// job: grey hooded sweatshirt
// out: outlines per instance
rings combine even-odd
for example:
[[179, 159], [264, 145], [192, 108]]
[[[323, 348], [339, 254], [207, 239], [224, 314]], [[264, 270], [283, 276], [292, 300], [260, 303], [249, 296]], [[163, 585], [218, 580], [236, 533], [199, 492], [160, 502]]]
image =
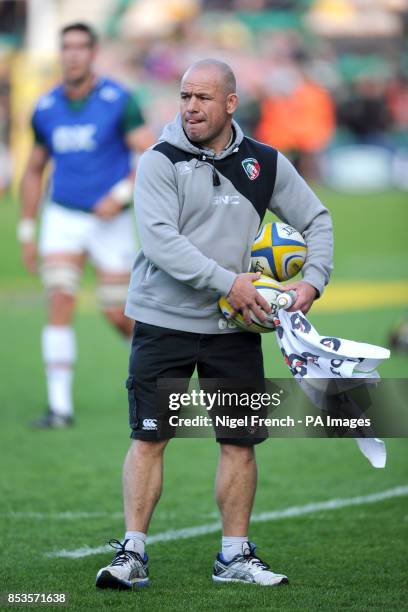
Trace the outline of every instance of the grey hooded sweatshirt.
[[125, 312], [128, 317], [148, 324], [196, 333], [235, 333], [241, 331], [226, 326], [217, 303], [220, 296], [228, 294], [238, 274], [249, 270], [251, 246], [267, 209], [273, 211], [280, 219], [296, 228], [305, 238], [308, 248], [307, 259], [303, 268], [303, 279], [315, 287], [320, 295], [328, 281], [332, 265], [332, 225], [329, 213], [287, 159], [273, 148], [244, 136], [238, 124], [234, 120], [232, 141], [220, 154], [214, 155], [214, 151], [196, 146], [187, 139], [179, 116], [166, 126], [159, 142], [142, 155], [138, 165], [134, 199], [137, 225], [141, 246], [133, 267]]

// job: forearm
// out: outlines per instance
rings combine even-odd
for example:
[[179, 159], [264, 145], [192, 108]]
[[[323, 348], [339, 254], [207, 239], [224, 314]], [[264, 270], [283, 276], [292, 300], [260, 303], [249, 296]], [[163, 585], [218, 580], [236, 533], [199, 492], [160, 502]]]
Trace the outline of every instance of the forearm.
[[37, 216], [42, 195], [42, 174], [35, 170], [27, 169], [23, 177], [21, 184], [21, 218], [24, 219], [28, 218], [31, 219], [36, 219]]
[[303, 234], [308, 248], [308, 252], [305, 264], [302, 271], [303, 279], [317, 289], [319, 295], [323, 292], [324, 286], [328, 283], [332, 269], [333, 248], [332, 229], [331, 217], [326, 210], [313, 219], [312, 223], [303, 231]]
[[281, 219], [294, 227], [304, 236], [308, 250], [306, 261], [302, 272], [304, 280], [314, 286], [320, 295], [328, 281], [332, 268], [333, 246], [333, 238], [331, 217], [328, 211], [286, 158], [279, 153], [275, 189], [269, 207]]
[[129, 205], [132, 200], [133, 192], [134, 188], [135, 174], [135, 169], [132, 169], [128, 175], [117, 183], [112, 187], [107, 195], [109, 195], [117, 202], [123, 206]]
[[[147, 232], [142, 230], [140, 237], [143, 251], [146, 257], [156, 266], [177, 280], [187, 284], [198, 290], [212, 289], [220, 295], [227, 295], [236, 279], [237, 275], [221, 266], [214, 260], [205, 256], [186, 237], [179, 234], [170, 227], [162, 227], [160, 233], [160, 239], [153, 238], [154, 232]], [[166, 248], [161, 248], [164, 243]]]
[[26, 170], [21, 183], [21, 217], [17, 227], [17, 239], [20, 243], [22, 251], [22, 260], [27, 270], [32, 273], [38, 272], [37, 263], [36, 234], [36, 221], [42, 194], [42, 171], [36, 168], [28, 167]]

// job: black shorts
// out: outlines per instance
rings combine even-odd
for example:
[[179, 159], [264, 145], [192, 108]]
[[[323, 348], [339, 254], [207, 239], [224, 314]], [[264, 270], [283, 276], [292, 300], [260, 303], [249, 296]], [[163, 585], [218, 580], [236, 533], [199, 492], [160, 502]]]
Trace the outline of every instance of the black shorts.
[[[170, 379], [190, 379], [196, 367], [201, 388], [207, 384], [208, 388], [213, 388], [215, 379], [238, 379], [252, 384], [257, 381], [257, 390], [264, 384], [263, 360], [260, 335], [251, 333], [209, 334], [190, 333], [136, 322], [132, 343], [129, 365], [129, 374], [126, 384], [128, 390], [129, 412], [129, 423], [132, 431], [131, 438], [152, 441], [167, 439], [175, 434], [164, 433], [157, 425], [162, 419], [157, 399], [157, 380], [161, 378]], [[262, 442], [269, 436], [265, 427], [251, 428], [242, 427], [235, 430], [232, 437], [224, 438], [215, 427], [217, 442], [248, 446]]]

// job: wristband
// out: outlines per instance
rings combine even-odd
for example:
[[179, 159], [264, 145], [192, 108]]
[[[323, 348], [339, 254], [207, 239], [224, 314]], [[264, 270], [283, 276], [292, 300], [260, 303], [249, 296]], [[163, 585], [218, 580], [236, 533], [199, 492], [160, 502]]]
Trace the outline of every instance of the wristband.
[[36, 223], [34, 219], [30, 218], [24, 218], [19, 221], [17, 228], [17, 237], [18, 241], [22, 243], [26, 242], [30, 242], [34, 241], [35, 237], [36, 229]]
[[127, 178], [120, 181], [114, 185], [110, 191], [110, 194], [114, 199], [122, 204], [127, 204], [132, 200], [133, 190], [133, 182]]

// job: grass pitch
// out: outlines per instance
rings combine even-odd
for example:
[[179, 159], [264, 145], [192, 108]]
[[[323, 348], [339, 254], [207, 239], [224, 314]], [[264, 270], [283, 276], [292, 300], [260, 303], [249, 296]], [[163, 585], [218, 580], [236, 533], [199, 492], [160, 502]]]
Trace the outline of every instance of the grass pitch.
[[[398, 496], [381, 501], [254, 523], [249, 536], [257, 543], [260, 556], [289, 576], [290, 586], [270, 589], [241, 585], [213, 585], [210, 580], [212, 561], [219, 547], [220, 533], [152, 544], [150, 548], [152, 586], [136, 592], [97, 592], [93, 585], [96, 571], [110, 560], [110, 553], [104, 552], [76, 558], [50, 557], [45, 554], [102, 546], [109, 538], [122, 538], [120, 470], [128, 442], [126, 393], [123, 386], [127, 364], [127, 348], [85, 299], [76, 318], [79, 352], [75, 386], [77, 426], [69, 431], [31, 432], [26, 424], [45, 408], [45, 387], [39, 353], [40, 330], [45, 318], [39, 283], [22, 272], [14, 239], [15, 203], [9, 200], [0, 202], [0, 219], [2, 230], [0, 266], [0, 294], [1, 432], [0, 521], [2, 537], [1, 592], [67, 592], [69, 609], [168, 610], [274, 609], [293, 610], [403, 610], [406, 606], [408, 496]], [[368, 495], [408, 484], [407, 440], [388, 440], [388, 463], [385, 470], [374, 470], [359, 452], [353, 440], [273, 439], [258, 447], [259, 485], [254, 514], [334, 499]], [[402, 194], [393, 193], [356, 198], [321, 191], [322, 197], [333, 213], [336, 236], [336, 253], [333, 286], [339, 281], [371, 281], [381, 291], [385, 280], [406, 281], [405, 230], [408, 210]], [[214, 523], [213, 483], [218, 451], [212, 440], [175, 440], [167, 448], [164, 493], [152, 523], [151, 535]], [[320, 332], [387, 346], [389, 330], [405, 312], [404, 307], [378, 302], [364, 309], [351, 311], [315, 309], [310, 318]], [[264, 338], [267, 376], [289, 376], [270, 334]], [[384, 377], [406, 377], [408, 358], [395, 355], [379, 371]], [[86, 294], [92, 290], [92, 274], [85, 278]]]

